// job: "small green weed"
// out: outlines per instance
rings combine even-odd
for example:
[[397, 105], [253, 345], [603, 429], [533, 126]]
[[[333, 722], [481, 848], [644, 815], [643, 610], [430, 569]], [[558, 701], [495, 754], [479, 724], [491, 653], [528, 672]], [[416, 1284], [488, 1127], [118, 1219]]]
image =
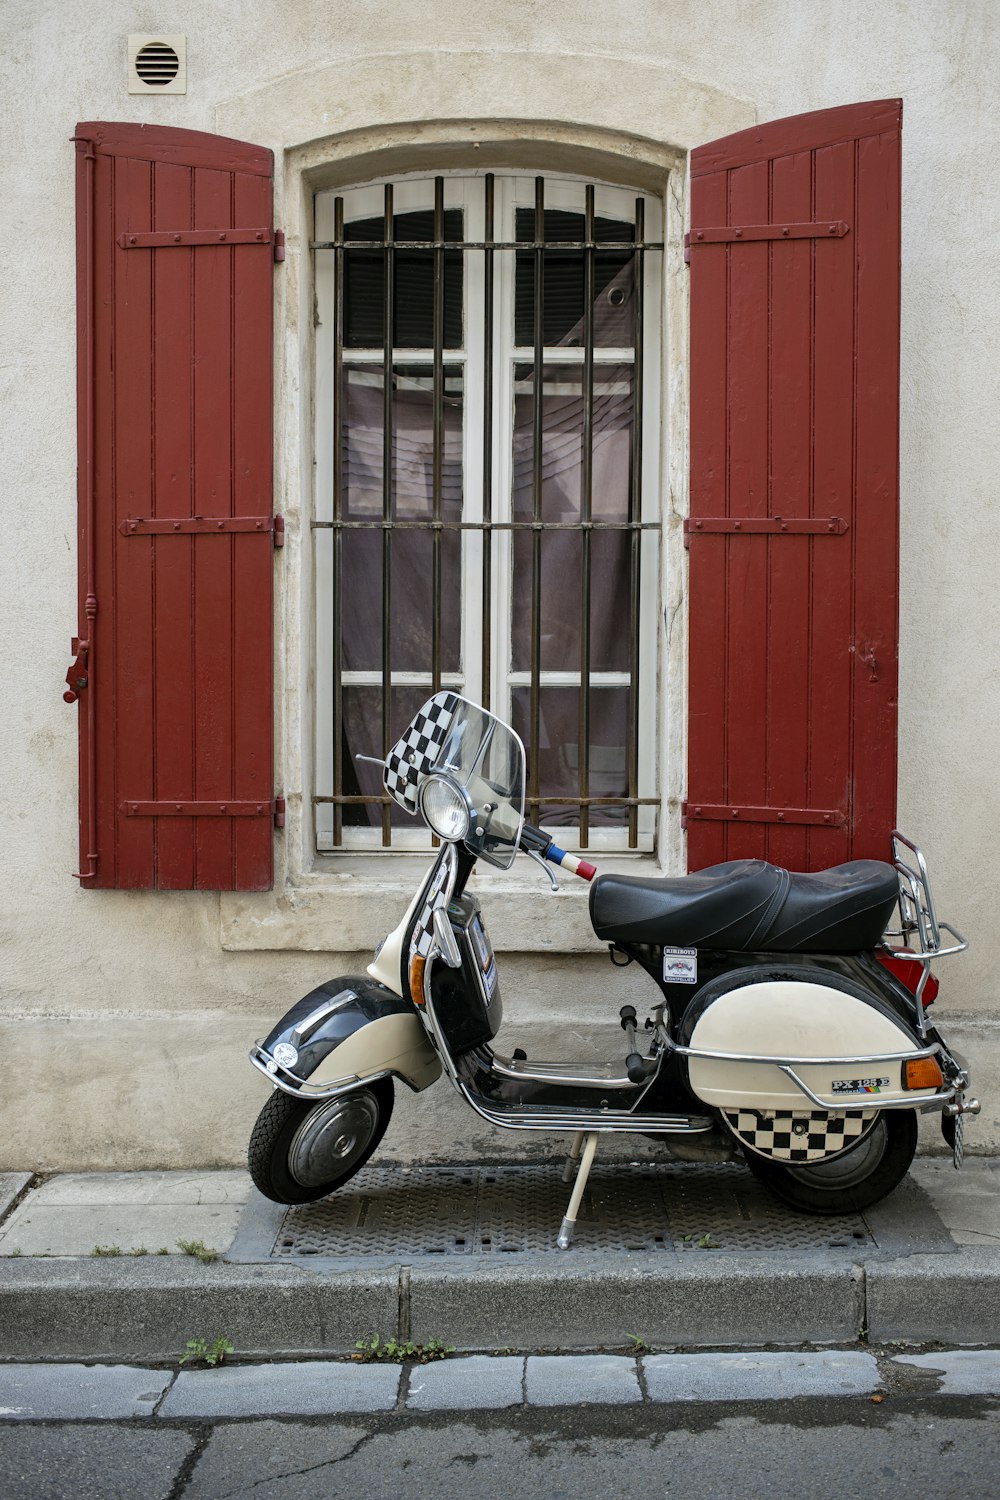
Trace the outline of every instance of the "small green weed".
[[23, 1253], [21, 1247], [15, 1247], [10, 1253], [11, 1257], [20, 1257]]
[[721, 1248], [715, 1240], [710, 1232], [707, 1232], [700, 1237], [697, 1243], [697, 1248], [710, 1250]]
[[649, 1351], [651, 1346], [643, 1337], [627, 1332], [626, 1336], [631, 1342], [634, 1348], [634, 1353], [639, 1354]]
[[202, 1240], [177, 1240], [176, 1245], [185, 1254], [197, 1259], [203, 1263], [211, 1263], [218, 1259], [219, 1252], [215, 1249], [206, 1246]]
[[129, 1253], [133, 1256], [139, 1257], [148, 1255], [149, 1252], [145, 1246], [136, 1246], [138, 1247], [133, 1247]]
[[441, 1340], [429, 1339], [426, 1344], [416, 1344], [409, 1340], [399, 1342], [393, 1337], [383, 1341], [378, 1334], [356, 1341], [355, 1347], [358, 1352], [354, 1358], [363, 1362], [383, 1361], [398, 1362], [409, 1359], [422, 1363], [443, 1359], [455, 1352], [455, 1346], [445, 1346]]
[[160, 1247], [155, 1253], [160, 1256], [165, 1256], [170, 1254], [168, 1247]]
[[226, 1355], [234, 1353], [234, 1347], [228, 1339], [221, 1337], [210, 1342], [202, 1338], [191, 1338], [186, 1342], [185, 1349], [179, 1360], [181, 1367], [189, 1362], [201, 1363], [210, 1368], [223, 1364]]
[[116, 1245], [95, 1245], [90, 1253], [94, 1257], [116, 1257], [121, 1256], [122, 1252], [120, 1246]]

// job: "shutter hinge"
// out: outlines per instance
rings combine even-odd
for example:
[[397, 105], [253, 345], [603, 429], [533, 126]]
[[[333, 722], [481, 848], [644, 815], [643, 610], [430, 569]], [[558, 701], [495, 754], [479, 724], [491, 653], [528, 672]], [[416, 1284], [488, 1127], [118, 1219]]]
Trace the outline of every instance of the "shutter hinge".
[[773, 224], [757, 224], [705, 227], [690, 231], [684, 236], [685, 260], [689, 262], [691, 246], [784, 240], [843, 238], [849, 231], [849, 225], [842, 220], [817, 222], [789, 222]]
[[273, 234], [274, 260], [278, 264], [285, 261], [285, 234], [283, 230], [279, 229], [275, 229]]
[[846, 520], [841, 517], [783, 517], [779, 516], [763, 517], [744, 516], [739, 518], [729, 517], [708, 517], [686, 518], [684, 522], [684, 539], [687, 547], [691, 535], [708, 534], [823, 535], [844, 535], [849, 528]]
[[[272, 232], [265, 228], [231, 228], [223, 230], [203, 230], [123, 231], [117, 238], [117, 243], [122, 250], [147, 249], [226, 247], [247, 245], [265, 247], [273, 242]], [[279, 257], [275, 245], [275, 259]]]
[[273, 546], [282, 547], [284, 536], [284, 519], [279, 516], [258, 516], [244, 515], [229, 517], [128, 517], [119, 524], [119, 533], [128, 538], [139, 538], [151, 536], [166, 537], [175, 535], [270, 534], [274, 539]]
[[273, 816], [276, 827], [285, 827], [285, 800], [282, 796], [267, 800], [201, 800], [179, 799], [145, 800], [124, 800], [122, 811], [126, 817], [134, 818], [163, 817], [252, 817]]
[[847, 823], [847, 813], [839, 809], [828, 809], [758, 806], [734, 806], [730, 804], [710, 804], [685, 801], [681, 803], [682, 827], [687, 828], [690, 821], [736, 822], [809, 826], [845, 827]]

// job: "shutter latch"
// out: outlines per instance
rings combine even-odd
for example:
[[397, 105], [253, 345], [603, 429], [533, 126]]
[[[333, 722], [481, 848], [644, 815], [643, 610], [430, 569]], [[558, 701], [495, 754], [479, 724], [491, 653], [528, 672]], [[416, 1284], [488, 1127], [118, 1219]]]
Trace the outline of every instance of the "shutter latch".
[[66, 673], [67, 690], [63, 695], [64, 701], [71, 704], [77, 701], [79, 693], [88, 686], [88, 664], [89, 642], [73, 636], [70, 649], [75, 653], [75, 659]]

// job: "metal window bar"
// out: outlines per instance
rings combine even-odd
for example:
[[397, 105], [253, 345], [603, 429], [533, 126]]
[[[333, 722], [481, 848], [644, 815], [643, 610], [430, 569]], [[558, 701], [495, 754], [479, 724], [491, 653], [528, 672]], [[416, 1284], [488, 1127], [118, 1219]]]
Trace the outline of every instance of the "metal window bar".
[[[335, 252], [333, 424], [333, 515], [336, 523], [341, 521], [343, 505], [343, 365], [344, 325], [344, 200], [339, 197], [335, 201], [334, 218], [335, 232], [339, 245]], [[335, 524], [332, 535], [333, 640], [332, 729], [333, 741], [334, 787], [343, 788], [343, 754], [344, 732], [341, 678], [343, 649], [343, 601], [342, 532], [339, 525]], [[333, 805], [333, 843], [339, 847], [343, 836], [343, 818], [342, 803]]]
[[539, 719], [541, 672], [541, 576], [542, 465], [544, 398], [544, 177], [535, 178], [535, 230], [533, 307], [532, 504], [533, 520], [531, 570], [531, 616], [529, 722], [528, 808], [530, 821], [537, 822], [539, 815]]
[[[581, 504], [584, 527], [582, 538], [581, 619], [581, 683], [589, 686], [591, 658], [591, 531], [593, 488], [594, 323], [593, 309], [595, 280], [594, 249], [584, 250], [584, 315], [583, 426], [581, 492]], [[584, 689], [579, 696], [578, 768], [581, 800], [589, 795], [590, 693]], [[592, 242], [594, 234], [595, 189], [592, 183], [585, 188], [585, 239]], [[585, 849], [589, 843], [590, 804], [580, 800], [580, 843]]]
[[[383, 521], [391, 524], [393, 508], [393, 401], [394, 390], [393, 369], [395, 297], [395, 259], [392, 184], [386, 184], [384, 191], [384, 223], [383, 236], [384, 258], [383, 363]], [[391, 702], [392, 661], [391, 638], [392, 528], [387, 523], [382, 532], [382, 725], [382, 755], [387, 755], [392, 743]], [[383, 846], [391, 846], [390, 807], [383, 806], [381, 817]]]
[[[635, 522], [641, 517], [642, 496], [643, 319], [644, 221], [644, 201], [637, 197], [635, 205], [636, 254], [633, 302], [633, 346], [634, 350], [632, 432], [629, 496], [629, 520]], [[631, 537], [630, 562], [630, 596], [633, 601], [630, 644], [630, 680], [628, 740], [626, 759], [629, 798], [637, 796], [638, 774], [639, 703], [639, 628], [640, 540], [638, 532], [633, 530]], [[629, 828], [629, 848], [636, 848], [638, 841], [638, 817], [636, 805], [630, 804], [628, 812]]]
[[[332, 807], [334, 847], [343, 842], [343, 808], [351, 806], [379, 807], [383, 847], [392, 846], [391, 798], [345, 791], [343, 692], [343, 534], [353, 529], [382, 531], [381, 659], [382, 663], [381, 736], [384, 755], [401, 726], [392, 724], [392, 533], [409, 528], [432, 532], [432, 647], [429, 679], [432, 692], [441, 685], [441, 535], [444, 530], [482, 534], [482, 700], [490, 705], [494, 533], [531, 531], [530, 746], [529, 813], [536, 820], [544, 806], [580, 807], [580, 848], [589, 847], [591, 807], [617, 807], [628, 814], [628, 847], [638, 847], [638, 809], [659, 806], [658, 797], [638, 795], [639, 675], [639, 592], [642, 531], [660, 531], [659, 521], [642, 521], [643, 284], [645, 251], [663, 251], [664, 241], [645, 240], [644, 201], [636, 199], [634, 239], [600, 241], [595, 234], [595, 186], [586, 184], [583, 240], [545, 240], [545, 178], [535, 178], [533, 240], [495, 239], [495, 178], [488, 173], [484, 180], [484, 240], [445, 240], [444, 178], [434, 179], [433, 240], [395, 239], [392, 183], [384, 185], [382, 240], [363, 240], [346, 237], [343, 197], [334, 200], [334, 239], [311, 239], [311, 250], [335, 252], [333, 467], [333, 521], [313, 520], [314, 531], [331, 531], [333, 604], [333, 794], [314, 794], [313, 805]], [[482, 252], [484, 259], [483, 507], [481, 521], [450, 521], [443, 518], [444, 427], [445, 251]], [[545, 361], [544, 289], [545, 251], [583, 251], [583, 425], [580, 522], [544, 521], [542, 479]], [[580, 532], [582, 547], [578, 795], [548, 795], [541, 791], [539, 764], [539, 705], [541, 686], [542, 535], [560, 531]], [[492, 469], [494, 435], [495, 257], [497, 252], [532, 252], [534, 277], [532, 371], [532, 521], [499, 520], [493, 514]], [[432, 446], [432, 521], [398, 520], [394, 514], [394, 320], [396, 252], [411, 250], [433, 253]], [[383, 459], [381, 520], [356, 520], [345, 517], [343, 446], [345, 430], [345, 256], [348, 251], [373, 250], [383, 253]], [[627, 521], [593, 521], [593, 471], [595, 348], [594, 315], [596, 252], [627, 251], [633, 256], [633, 401]], [[626, 764], [627, 796], [596, 796], [590, 794], [592, 545], [593, 531], [625, 531], [630, 537], [629, 565], [631, 608]]]
[[[483, 526], [489, 528], [492, 522], [493, 406], [494, 273], [494, 261], [495, 177], [488, 173], [485, 180], [484, 225], [486, 244], [484, 251], [484, 366], [483, 399]], [[483, 708], [489, 709], [491, 700], [492, 610], [492, 530], [485, 529], [482, 538], [482, 642], [481, 675]]]
[[432, 425], [432, 513], [434, 524], [432, 535], [432, 686], [435, 693], [441, 686], [441, 532], [443, 472], [444, 332], [444, 181], [438, 176], [434, 186], [434, 231], [435, 237], [433, 287], [433, 376]]

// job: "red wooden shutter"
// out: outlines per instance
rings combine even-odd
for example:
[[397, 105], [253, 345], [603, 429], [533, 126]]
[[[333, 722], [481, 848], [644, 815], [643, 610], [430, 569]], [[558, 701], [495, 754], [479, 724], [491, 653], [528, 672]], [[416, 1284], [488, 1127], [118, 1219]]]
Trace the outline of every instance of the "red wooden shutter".
[[693, 152], [689, 256], [691, 280], [691, 433], [689, 767], [686, 812], [690, 869], [735, 857], [763, 857], [795, 869], [816, 869], [854, 857], [887, 857], [895, 807], [897, 666], [900, 101], [885, 100], [822, 111], [755, 127]]
[[128, 124], [84, 123], [77, 127], [78, 363], [80, 633], [66, 697], [80, 700], [80, 879], [89, 887], [261, 890], [271, 886], [273, 821], [272, 553], [281, 533], [272, 515], [272, 153], [259, 147], [186, 130]]

